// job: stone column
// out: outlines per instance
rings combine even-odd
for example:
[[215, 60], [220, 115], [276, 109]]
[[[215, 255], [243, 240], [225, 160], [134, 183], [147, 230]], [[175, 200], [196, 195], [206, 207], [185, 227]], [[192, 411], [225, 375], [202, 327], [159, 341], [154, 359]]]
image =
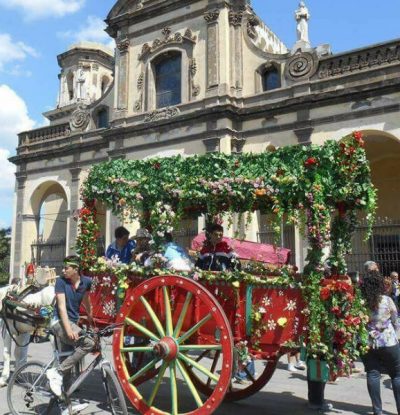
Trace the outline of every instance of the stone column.
[[232, 87], [238, 90], [242, 90], [243, 80], [242, 38], [242, 23], [243, 13], [239, 11], [230, 11], [229, 14], [230, 34], [231, 54], [230, 65], [231, 83], [231, 87]]
[[20, 171], [16, 173], [16, 185], [15, 187], [16, 201], [14, 213], [14, 221], [12, 231], [11, 256], [11, 273], [12, 277], [18, 277], [20, 274], [20, 268], [23, 263], [22, 254], [23, 249], [22, 245], [23, 239], [23, 220], [24, 198], [25, 185], [27, 177], [25, 170], [21, 169]]
[[128, 38], [123, 39], [118, 41], [117, 46], [119, 52], [118, 71], [118, 83], [117, 94], [118, 98], [117, 101], [117, 109], [121, 111], [127, 111], [128, 107], [128, 93], [129, 87], [128, 83], [129, 79], [129, 48], [130, 42]]
[[207, 29], [207, 90], [211, 90], [217, 88], [219, 84], [219, 31], [218, 20], [220, 12], [219, 9], [215, 9], [209, 11], [205, 13], [204, 18], [206, 21], [208, 26]]
[[70, 169], [71, 178], [70, 193], [70, 213], [67, 222], [67, 234], [66, 240], [67, 254], [70, 255], [75, 254], [75, 246], [78, 228], [78, 221], [73, 219], [74, 212], [79, 208], [79, 189], [81, 168], [75, 167]]

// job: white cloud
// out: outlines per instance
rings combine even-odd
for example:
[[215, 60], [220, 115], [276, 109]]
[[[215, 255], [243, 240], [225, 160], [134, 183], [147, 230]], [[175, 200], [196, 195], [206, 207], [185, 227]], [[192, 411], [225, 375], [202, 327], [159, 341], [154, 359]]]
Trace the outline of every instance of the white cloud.
[[106, 24], [102, 19], [96, 16], [88, 16], [85, 24], [80, 27], [79, 30], [75, 31], [59, 32], [57, 35], [62, 38], [70, 39], [74, 42], [87, 41], [102, 43], [106, 44], [108, 47], [113, 48], [115, 47], [113, 41], [107, 33], [105, 32]]
[[15, 179], [14, 175], [16, 168], [16, 166], [8, 161], [8, 157], [10, 157], [10, 151], [0, 148], [0, 177], [2, 178], [0, 181], [0, 195], [3, 195], [5, 189], [7, 191], [14, 189], [14, 185]]
[[23, 12], [24, 16], [27, 20], [33, 20], [46, 17], [62, 17], [68, 14], [74, 13], [80, 10], [85, 3], [85, 0], [0, 0], [0, 5], [12, 9], [19, 9]]
[[4, 85], [0, 85], [0, 148], [14, 153], [18, 143], [17, 134], [20, 132], [32, 129], [35, 125], [35, 121], [29, 117], [28, 110], [25, 101], [20, 97], [9, 86], [2, 84]]
[[[38, 52], [33, 48], [21, 41], [14, 41], [10, 35], [6, 33], [0, 33], [0, 70], [3, 70], [6, 64], [16, 61], [21, 61], [25, 60], [28, 56], [37, 57], [39, 56]], [[20, 71], [21, 67], [16, 66]]]

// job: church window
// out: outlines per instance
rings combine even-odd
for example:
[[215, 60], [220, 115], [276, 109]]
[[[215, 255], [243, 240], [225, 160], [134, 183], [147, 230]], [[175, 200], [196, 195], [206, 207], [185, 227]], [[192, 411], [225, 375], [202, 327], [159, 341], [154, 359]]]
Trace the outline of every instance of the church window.
[[281, 87], [281, 83], [279, 71], [277, 68], [273, 67], [266, 69], [264, 73], [263, 74], [262, 80], [263, 84], [263, 91], [268, 91], [279, 88]]
[[156, 107], [159, 108], [179, 104], [181, 101], [181, 53], [169, 53], [164, 55], [163, 55], [161, 59], [156, 61], [154, 66], [156, 93]]
[[97, 128], [108, 128], [109, 124], [108, 116], [108, 112], [107, 108], [101, 108], [97, 113], [97, 117], [96, 124]]

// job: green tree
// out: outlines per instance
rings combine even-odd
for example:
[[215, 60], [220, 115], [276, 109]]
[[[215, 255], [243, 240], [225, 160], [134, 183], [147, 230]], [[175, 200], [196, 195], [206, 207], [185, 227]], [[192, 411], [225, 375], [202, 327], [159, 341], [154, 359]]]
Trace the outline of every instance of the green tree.
[[0, 230], [0, 285], [7, 284], [9, 279], [9, 273], [10, 253], [11, 247], [10, 242], [11, 228], [4, 228]]

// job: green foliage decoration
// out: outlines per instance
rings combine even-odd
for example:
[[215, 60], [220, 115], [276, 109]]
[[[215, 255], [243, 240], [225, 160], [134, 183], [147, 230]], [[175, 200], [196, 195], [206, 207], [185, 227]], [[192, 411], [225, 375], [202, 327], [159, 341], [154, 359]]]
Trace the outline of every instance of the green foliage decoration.
[[[272, 152], [231, 155], [216, 153], [186, 157], [155, 158], [147, 160], [114, 160], [93, 166], [82, 190], [83, 199], [87, 201], [84, 209], [92, 210], [95, 199], [101, 201], [123, 220], [139, 219], [142, 225], [151, 230], [156, 239], [161, 237], [183, 218], [207, 213], [211, 216], [224, 214], [224, 218], [231, 217], [237, 212], [243, 214], [257, 210], [275, 215], [274, 227], [278, 233], [281, 218], [304, 227], [304, 232], [308, 239], [309, 249], [301, 287], [307, 304], [308, 334], [306, 339], [308, 355], [322, 357], [328, 361], [334, 374], [347, 372], [352, 360], [357, 358], [359, 351], [356, 340], [361, 344], [361, 350], [366, 344], [366, 331], [356, 317], [367, 315], [358, 291], [346, 291], [347, 286], [334, 283], [324, 286], [323, 264], [324, 250], [331, 243], [332, 247], [330, 261], [334, 268], [334, 279], [341, 280], [341, 275], [346, 273], [345, 256], [351, 248], [350, 241], [360, 211], [364, 212], [369, 225], [368, 237], [373, 223], [376, 207], [376, 191], [371, 183], [369, 166], [361, 133], [355, 132], [339, 141], [328, 141], [322, 146], [286, 146]], [[77, 241], [78, 250], [87, 265], [93, 266], [96, 262], [94, 244], [96, 231], [95, 218], [89, 215], [81, 218], [81, 230]], [[235, 273], [216, 275], [204, 273], [199, 278], [208, 281], [220, 278], [236, 286], [244, 281], [254, 284], [257, 278], [248, 273]], [[129, 282], [127, 273], [120, 273], [123, 290]], [[152, 276], [165, 271], [151, 270]]]

